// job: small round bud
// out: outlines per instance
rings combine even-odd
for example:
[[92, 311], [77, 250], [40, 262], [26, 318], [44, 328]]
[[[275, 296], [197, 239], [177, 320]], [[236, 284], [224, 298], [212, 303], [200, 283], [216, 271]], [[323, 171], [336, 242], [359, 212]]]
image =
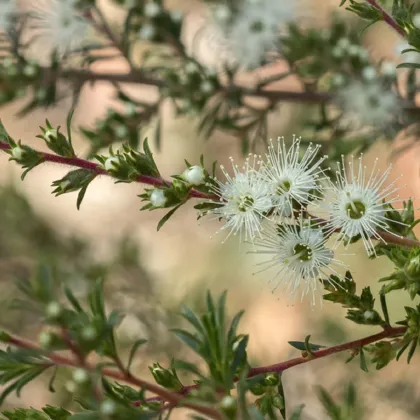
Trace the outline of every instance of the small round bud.
[[83, 384], [87, 382], [89, 378], [89, 376], [85, 369], [79, 368], [75, 370], [74, 369], [72, 377], [75, 383], [79, 384]]
[[362, 71], [362, 77], [367, 81], [372, 81], [377, 77], [377, 73], [374, 67], [370, 66], [366, 66]]
[[166, 203], [167, 199], [163, 190], [159, 189], [155, 189], [151, 192], [150, 196], [150, 200], [151, 204], [155, 207], [163, 207]]
[[266, 389], [266, 388], [263, 384], [259, 383], [257, 383], [250, 389], [251, 393], [257, 396], [259, 396], [265, 393]]
[[124, 125], [118, 125], [115, 129], [115, 133], [117, 137], [122, 138], [127, 136], [129, 132], [128, 128]]
[[184, 171], [183, 176], [184, 179], [189, 183], [193, 185], [199, 185], [203, 183], [205, 178], [204, 169], [200, 166], [192, 166]]
[[332, 82], [334, 86], [339, 87], [343, 86], [345, 83], [346, 79], [344, 75], [340, 73], [336, 73], [338, 74], [334, 74], [332, 78]]
[[363, 48], [359, 48], [359, 52], [358, 55], [361, 61], [367, 61], [369, 58], [369, 54], [367, 50]]
[[365, 311], [363, 314], [364, 319], [366, 320], [370, 320], [374, 319], [375, 315], [376, 314], [372, 311]]
[[360, 48], [358, 45], [350, 45], [348, 48], [348, 54], [353, 57], [358, 56]]
[[420, 13], [418, 13], [413, 16], [413, 21], [414, 25], [418, 28], [420, 28]]
[[[47, 316], [50, 318], [56, 318], [60, 315], [62, 311], [62, 307], [61, 306], [58, 302], [54, 301], [53, 301], [49, 303], [48, 304], [45, 311]], [[61, 184], [65, 184], [66, 183], [70, 184], [70, 181], [66, 181], [61, 183]], [[65, 190], [64, 189], [68, 186], [66, 185], [63, 189], [63, 185], [60, 185], [61, 189]]]
[[232, 14], [232, 13], [230, 9], [227, 5], [220, 4], [222, 5], [218, 5], [215, 9], [214, 12], [215, 19], [221, 23], [225, 23], [231, 18]]
[[193, 74], [197, 72], [199, 70], [196, 64], [195, 63], [190, 61], [185, 66], [185, 70], [187, 74]]
[[157, 16], [161, 13], [161, 9], [160, 5], [154, 2], [150, 2], [146, 4], [144, 8], [144, 12], [145, 16], [149, 18], [153, 18]]
[[77, 390], [77, 384], [73, 381], [70, 380], [66, 382], [65, 386], [66, 390], [70, 393], [75, 393]]
[[29, 64], [25, 66], [23, 70], [24, 75], [30, 77], [36, 74], [37, 70], [38, 69], [34, 66]]
[[101, 413], [105, 415], [111, 415], [115, 413], [117, 408], [115, 403], [113, 401], [109, 400], [104, 400], [101, 405], [100, 408]]
[[338, 58], [342, 58], [344, 55], [344, 51], [341, 47], [337, 47], [337, 46], [333, 48], [331, 52], [333, 57]]
[[97, 330], [92, 326], [88, 326], [84, 328], [83, 328], [81, 332], [82, 337], [83, 339], [88, 341], [92, 341], [96, 339], [98, 335]]
[[344, 38], [344, 37], [338, 40], [336, 44], [337, 46], [343, 49], [346, 49], [350, 47], [350, 40], [348, 38]]
[[265, 379], [264, 380], [266, 385], [269, 386], [277, 386], [280, 382], [280, 378], [278, 374], [274, 373], [270, 373], [265, 375]]
[[12, 148], [12, 157], [18, 161], [19, 161], [23, 158], [25, 153], [26, 153], [24, 149], [19, 146], [15, 146], [17, 147]]
[[42, 331], [39, 335], [39, 342], [42, 347], [47, 348], [50, 346], [53, 340], [53, 337], [51, 333], [46, 331]]
[[44, 136], [45, 140], [50, 141], [56, 139], [58, 135], [57, 129], [47, 129], [44, 134]]
[[109, 171], [114, 170], [115, 170], [119, 163], [119, 158], [116, 156], [111, 156], [107, 158], [104, 164], [105, 170]]
[[237, 408], [237, 403], [235, 399], [231, 396], [224, 396], [220, 402], [220, 408], [224, 413], [228, 415], [229, 418], [233, 418], [236, 412]]
[[396, 68], [395, 64], [389, 61], [385, 61], [382, 63], [381, 70], [383, 75], [389, 77], [394, 77], [396, 74]]
[[172, 21], [177, 22], [181, 22], [181, 19], [182, 21], [184, 15], [182, 11], [178, 10], [174, 10], [170, 12], [170, 16], [172, 20]]
[[150, 24], [146, 23], [141, 28], [139, 32], [139, 35], [141, 39], [148, 41], [152, 40], [155, 36], [156, 34], [156, 30], [154, 26]]
[[126, 104], [124, 112], [127, 116], [134, 116], [136, 113], [136, 108], [134, 104], [130, 102]]
[[214, 90], [214, 86], [211, 82], [206, 80], [207, 81], [203, 81], [200, 86], [200, 90], [204, 93], [212, 93]]
[[280, 409], [284, 408], [284, 399], [279, 395], [274, 395], [272, 399], [272, 405], [277, 408]]

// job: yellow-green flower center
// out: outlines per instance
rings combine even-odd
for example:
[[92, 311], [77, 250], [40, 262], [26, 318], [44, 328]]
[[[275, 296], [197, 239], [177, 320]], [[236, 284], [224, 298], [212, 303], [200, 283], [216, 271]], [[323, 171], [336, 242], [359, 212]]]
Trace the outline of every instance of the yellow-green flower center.
[[240, 197], [239, 201], [238, 206], [239, 211], [244, 212], [245, 212], [254, 204], [254, 200], [251, 196], [247, 195]]
[[293, 249], [294, 254], [298, 257], [300, 261], [310, 261], [312, 258], [312, 250], [308, 245], [304, 244], [297, 244]]
[[352, 200], [346, 205], [346, 209], [348, 216], [352, 219], [359, 219], [363, 217], [365, 213], [366, 209], [366, 207], [361, 201], [357, 200]]

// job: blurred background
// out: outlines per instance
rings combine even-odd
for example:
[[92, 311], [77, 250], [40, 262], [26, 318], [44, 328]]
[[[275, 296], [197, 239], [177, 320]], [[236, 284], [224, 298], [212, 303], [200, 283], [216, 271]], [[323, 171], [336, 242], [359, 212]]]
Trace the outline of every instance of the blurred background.
[[[308, 300], [291, 306], [287, 296], [272, 292], [265, 274], [253, 275], [255, 261], [233, 240], [221, 246], [219, 238], [209, 239], [219, 227], [217, 221], [197, 221], [193, 203], [186, 205], [156, 234], [156, 226], [165, 211], [139, 212], [142, 187], [138, 184], [114, 184], [110, 178], [100, 177], [90, 186], [80, 210], [75, 209], [76, 194], [68, 194], [55, 198], [51, 193], [51, 182], [65, 175], [67, 168], [49, 164], [38, 167], [21, 183], [19, 166], [8, 162], [8, 155], [0, 153], [0, 295], [8, 302], [15, 294], [14, 282], [17, 277], [30, 275], [40, 261], [47, 262], [77, 295], [83, 296], [89, 284], [99, 276], [105, 276], [108, 308], [120, 308], [128, 314], [119, 329], [121, 343], [128, 345], [138, 338], [148, 338], [149, 344], [137, 358], [135, 367], [139, 375], [151, 379], [147, 366], [156, 361], [167, 367], [171, 357], [185, 350], [167, 330], [180, 322], [176, 314], [182, 302], [199, 309], [206, 288], [216, 293], [228, 289], [228, 307], [231, 315], [241, 309], [247, 310], [239, 331], [250, 335], [249, 355], [253, 365], [267, 365], [300, 355], [287, 342], [291, 340], [302, 340], [310, 333], [314, 343], [330, 345], [377, 332], [373, 327], [356, 326], [344, 320], [345, 310], [329, 303], [311, 310]], [[350, 381], [357, 385], [360, 405], [368, 407], [364, 419], [414, 419], [419, 417], [420, 404], [419, 377], [415, 372], [420, 365], [415, 356], [410, 370], [403, 359], [375, 373], [373, 364], [368, 374], [360, 370], [357, 360], [344, 365], [346, 355], [342, 354], [293, 368], [285, 373], [283, 381], [290, 409], [305, 403], [304, 419], [322, 419], [326, 417], [314, 391], [314, 385], [321, 385], [339, 399]], [[207, 162], [217, 159], [221, 163], [228, 163], [229, 155], [239, 162], [242, 158], [238, 140], [217, 132], [207, 141], [197, 135], [193, 119], [175, 118], [169, 103], [165, 110], [161, 152], [154, 154], [159, 168], [165, 177], [184, 170], [184, 157], [193, 164], [198, 163], [200, 154], [204, 153]], [[70, 101], [49, 110], [37, 110], [25, 118], [15, 117], [23, 102], [2, 108], [1, 117], [11, 136], [39, 149], [43, 149], [42, 141], [35, 138], [47, 118], [55, 125], [64, 126]], [[112, 106], [112, 86], [104, 82], [84, 89], [73, 120], [74, 149], [81, 155], [87, 150], [86, 142], [76, 129], [79, 125], [90, 126]], [[351, 267], [359, 289], [369, 284], [376, 293], [379, 289], [378, 278], [389, 273], [392, 267], [384, 257], [374, 260], [368, 259], [360, 243], [350, 249], [354, 254], [343, 258]], [[419, 150], [413, 147], [393, 161], [393, 177], [403, 173], [401, 197], [420, 196]], [[299, 135], [303, 107], [284, 103], [271, 118], [269, 131], [270, 137]], [[378, 24], [366, 33], [366, 45], [375, 58], [385, 57], [396, 60], [394, 47], [399, 41], [396, 35], [384, 25]], [[186, 13], [184, 36], [187, 46], [206, 23], [203, 3], [189, 0], [172, 0], [169, 5]], [[41, 407], [48, 403], [68, 404], [68, 396], [64, 390], [51, 395], [45, 387], [31, 386], [24, 390], [21, 400], [9, 398], [8, 405]], [[35, 340], [42, 327], [28, 314], [13, 312], [5, 304], [0, 310], [1, 325]], [[338, 0], [303, 0], [304, 20], [323, 28], [332, 9], [338, 9]], [[209, 64], [217, 59], [221, 52], [211, 36], [202, 35], [196, 55]], [[392, 148], [379, 142], [370, 150], [367, 161], [379, 157], [384, 168], [389, 162]], [[394, 293], [389, 305], [393, 321], [402, 316], [406, 293]], [[103, 12], [118, 21], [120, 10], [102, 1]], [[122, 71], [126, 63], [115, 60], [105, 64], [107, 71]], [[245, 76], [252, 79], [277, 69], [272, 66]], [[154, 89], [133, 87], [141, 95], [155, 95]], [[279, 82], [279, 89], [298, 89], [289, 78], [287, 84]], [[402, 134], [393, 147], [408, 140]], [[104, 70], [104, 64], [94, 63], [98, 70]]]

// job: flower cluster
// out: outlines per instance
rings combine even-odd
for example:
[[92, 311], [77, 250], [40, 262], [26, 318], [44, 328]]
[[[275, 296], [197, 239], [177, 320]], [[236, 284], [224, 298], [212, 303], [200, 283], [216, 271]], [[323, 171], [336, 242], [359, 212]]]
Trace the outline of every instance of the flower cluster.
[[254, 68], [260, 65], [264, 61], [264, 57], [267, 52], [274, 49], [279, 39], [279, 26], [292, 20], [295, 16], [296, 2], [292, 1], [252, 0], [244, 0], [239, 10], [234, 10], [225, 4], [220, 4], [215, 7], [213, 15], [216, 26], [219, 27], [229, 44], [238, 64], [246, 68]]
[[[375, 164], [369, 172], [360, 156], [357, 169], [351, 159], [348, 163], [348, 170], [344, 160], [339, 164], [335, 183], [331, 180], [322, 164], [326, 156], [319, 156], [320, 146], [309, 145], [305, 152], [301, 153], [301, 139], [294, 138], [291, 146], [287, 148], [284, 138], [279, 138], [276, 145], [270, 143], [265, 159], [255, 156], [252, 161], [248, 158], [242, 168], [232, 162], [233, 176], [221, 167], [225, 180], [212, 179], [208, 186], [218, 199], [211, 202], [217, 205], [207, 211], [225, 222], [220, 230], [228, 231], [227, 237], [238, 234], [241, 240], [252, 243], [255, 253], [271, 256], [268, 261], [263, 262], [263, 271], [269, 268], [276, 268], [274, 290], [279, 286], [286, 286], [292, 295], [302, 286], [302, 297], [309, 293], [315, 303], [315, 294], [320, 288], [318, 277], [334, 271], [330, 266], [343, 264], [334, 259], [334, 251], [327, 248], [326, 243], [334, 233], [338, 233], [333, 250], [343, 243], [347, 246], [351, 242], [361, 238], [369, 255], [376, 253], [372, 240], [385, 241], [381, 233], [394, 234], [388, 226], [392, 221], [387, 214], [391, 204], [397, 200], [393, 196], [398, 189], [394, 183], [387, 183], [391, 167], [381, 174]], [[309, 214], [310, 206], [313, 214], [326, 213], [330, 216], [326, 220]], [[326, 202], [327, 196], [331, 196], [330, 201]]]

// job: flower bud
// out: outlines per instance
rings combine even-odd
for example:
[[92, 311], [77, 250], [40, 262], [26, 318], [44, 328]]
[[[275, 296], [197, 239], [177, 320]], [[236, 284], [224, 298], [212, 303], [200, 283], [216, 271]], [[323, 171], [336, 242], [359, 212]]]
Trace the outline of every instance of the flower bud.
[[395, 64], [389, 61], [385, 61], [382, 63], [381, 70], [383, 75], [389, 77], [394, 77], [396, 74], [396, 68]]
[[75, 393], [77, 390], [77, 384], [73, 381], [70, 380], [66, 382], [65, 386], [66, 390], [70, 393]]
[[115, 403], [113, 401], [109, 400], [104, 400], [101, 405], [100, 408], [101, 413], [105, 415], [111, 415], [115, 413], [117, 408]]
[[182, 389], [182, 385], [175, 373], [174, 373], [169, 370], [164, 368], [158, 363], [154, 363], [149, 369], [155, 379], [156, 383], [168, 389], [178, 391]]
[[13, 159], [14, 159], [19, 162], [24, 158], [25, 153], [26, 153], [24, 149], [19, 146], [15, 146], [17, 147], [13, 147], [12, 150], [11, 149]]
[[215, 19], [221, 23], [226, 23], [231, 17], [232, 13], [230, 9], [227, 5], [221, 4], [215, 8], [214, 13]]
[[150, 2], [146, 4], [144, 8], [144, 12], [145, 16], [149, 18], [153, 18], [157, 16], [161, 13], [161, 9], [160, 5], [154, 2]]
[[408, 276], [413, 279], [414, 278], [418, 278], [420, 275], [420, 255], [415, 255], [417, 256], [412, 257], [407, 263], [405, 267], [405, 271]]
[[253, 386], [252, 387], [250, 390], [252, 394], [258, 396], [264, 394], [266, 390], [266, 388], [263, 384], [259, 383], [258, 383]]
[[374, 67], [370, 66], [366, 66], [362, 71], [362, 77], [367, 81], [372, 81], [377, 78], [377, 73]]
[[92, 326], [86, 326], [86, 327], [82, 329], [81, 334], [82, 338], [87, 341], [91, 341], [95, 340], [98, 336], [98, 333], [96, 329]]
[[156, 34], [156, 30], [154, 26], [148, 23], [147, 23], [143, 25], [142, 26], [138, 34], [139, 34], [140, 38], [147, 41], [151, 41], [155, 36]]
[[208, 94], [213, 92], [214, 90], [214, 86], [210, 81], [206, 80], [202, 82], [200, 86], [200, 90], [204, 93]]
[[413, 24], [418, 28], [420, 28], [420, 13], [418, 13], [413, 16]]
[[119, 162], [119, 158], [116, 156], [111, 156], [107, 158], [104, 164], [104, 169], [110, 172], [115, 171], [118, 167]]
[[371, 320], [375, 318], [375, 313], [372, 311], [365, 311], [363, 314], [364, 319], [367, 320]]
[[89, 378], [89, 376], [85, 369], [79, 368], [78, 368], [73, 371], [73, 376], [72, 374], [73, 379], [76, 384], [83, 384], [87, 382]]
[[46, 331], [41, 331], [41, 333], [39, 335], [39, 342], [42, 347], [47, 348], [52, 344], [53, 340], [53, 336], [50, 332]]
[[266, 385], [269, 386], [275, 386], [279, 385], [280, 381], [280, 378], [278, 374], [276, 373], [269, 373], [265, 375], [265, 379], [264, 380]]
[[277, 408], [280, 409], [284, 408], [284, 399], [280, 396], [282, 395], [276, 394], [278, 395], [274, 395], [272, 399], [272, 405]]
[[62, 313], [62, 309], [61, 305], [57, 302], [55, 301], [53, 301], [49, 303], [48, 304], [45, 311], [47, 316], [50, 318], [57, 318]]
[[150, 200], [151, 204], [155, 207], [162, 207], [166, 204], [167, 200], [166, 196], [164, 191], [160, 189], [155, 189], [151, 192], [150, 196]]
[[200, 166], [191, 166], [191, 167], [185, 170], [182, 176], [186, 181], [192, 185], [199, 185], [203, 183], [205, 178], [204, 169]]
[[231, 396], [227, 395], [229, 396], [224, 396], [220, 402], [220, 408], [227, 416], [227, 417], [232, 419], [235, 418], [236, 413], [237, 409], [237, 403], [236, 399]]

